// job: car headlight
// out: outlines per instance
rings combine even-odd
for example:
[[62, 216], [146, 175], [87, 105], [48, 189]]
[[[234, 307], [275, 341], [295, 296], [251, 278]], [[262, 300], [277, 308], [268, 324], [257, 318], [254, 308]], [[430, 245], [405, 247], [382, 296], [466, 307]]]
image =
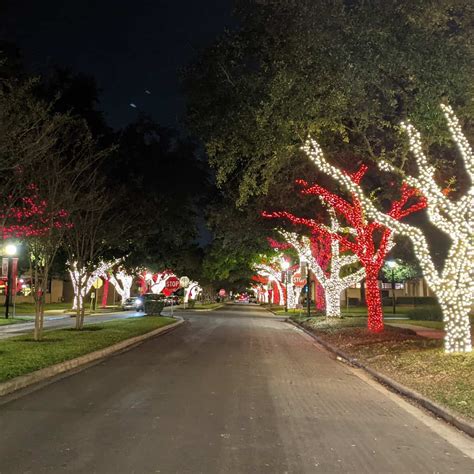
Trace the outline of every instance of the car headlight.
[[136, 305], [134, 306], [140, 306], [142, 305], [142, 301], [138, 299], [136, 299], [134, 304]]

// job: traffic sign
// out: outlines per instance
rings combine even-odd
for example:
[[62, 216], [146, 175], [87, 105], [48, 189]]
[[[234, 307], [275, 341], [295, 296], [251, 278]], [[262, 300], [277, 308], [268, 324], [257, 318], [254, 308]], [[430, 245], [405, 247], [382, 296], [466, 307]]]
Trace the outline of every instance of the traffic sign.
[[179, 289], [180, 285], [180, 282], [178, 278], [174, 276], [172, 276], [168, 278], [165, 283], [165, 288], [172, 291], [173, 292]]
[[190, 283], [190, 279], [186, 276], [182, 276], [179, 280], [180, 285], [182, 288], [186, 288], [188, 287]]
[[221, 289], [219, 292], [219, 296], [224, 297], [226, 296], [226, 292], [225, 289]]
[[306, 282], [301, 273], [295, 273], [293, 276], [293, 283], [296, 287], [300, 287], [301, 288], [305, 286]]

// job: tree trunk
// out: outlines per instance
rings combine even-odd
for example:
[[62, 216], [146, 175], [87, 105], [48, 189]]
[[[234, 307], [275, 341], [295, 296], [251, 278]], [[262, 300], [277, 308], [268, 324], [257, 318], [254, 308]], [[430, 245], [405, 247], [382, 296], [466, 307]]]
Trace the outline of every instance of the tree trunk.
[[444, 326], [446, 334], [444, 340], [445, 352], [472, 352], [472, 346], [469, 315], [472, 296], [471, 294], [464, 294], [454, 291], [452, 292], [446, 291], [446, 297], [438, 297], [443, 314]]
[[365, 284], [366, 288], [367, 305], [368, 321], [367, 319], [368, 331], [375, 333], [382, 332], [384, 328], [381, 294], [378, 284], [378, 271], [371, 270], [366, 267], [366, 280]]
[[330, 317], [341, 318], [341, 311], [340, 298], [341, 292], [339, 287], [329, 284], [325, 289], [325, 299], [326, 313], [326, 317]]

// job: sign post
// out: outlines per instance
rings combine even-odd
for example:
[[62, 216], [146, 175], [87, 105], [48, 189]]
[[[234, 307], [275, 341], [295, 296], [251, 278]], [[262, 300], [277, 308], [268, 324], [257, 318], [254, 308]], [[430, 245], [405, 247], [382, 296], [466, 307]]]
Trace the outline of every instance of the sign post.
[[[170, 295], [180, 288], [180, 280], [176, 277], [175, 276], [171, 276], [166, 280], [165, 284], [165, 288], [163, 292], [166, 296]], [[171, 317], [173, 317], [173, 299], [171, 302]]]

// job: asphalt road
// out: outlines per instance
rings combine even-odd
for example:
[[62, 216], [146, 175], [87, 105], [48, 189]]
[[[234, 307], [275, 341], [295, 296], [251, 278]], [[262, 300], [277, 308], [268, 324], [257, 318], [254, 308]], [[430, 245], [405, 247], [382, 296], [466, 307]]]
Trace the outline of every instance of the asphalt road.
[[0, 473], [272, 473], [425, 473], [473, 473], [472, 441], [393, 395], [319, 349], [309, 337], [259, 308], [233, 305], [216, 312], [194, 314], [185, 325], [171, 333], [151, 340], [135, 348], [0, 406]]

